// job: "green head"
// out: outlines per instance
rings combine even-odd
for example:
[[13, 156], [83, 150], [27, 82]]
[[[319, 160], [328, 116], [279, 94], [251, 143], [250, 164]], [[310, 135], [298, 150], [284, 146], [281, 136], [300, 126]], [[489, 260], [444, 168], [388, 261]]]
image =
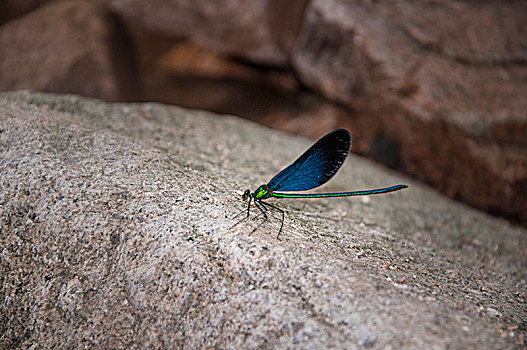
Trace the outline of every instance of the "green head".
[[268, 186], [266, 185], [260, 185], [257, 190], [252, 193], [248, 190], [245, 191], [242, 197], [245, 200], [249, 198], [253, 198], [257, 199], [262, 200], [266, 199], [270, 197], [272, 192]]

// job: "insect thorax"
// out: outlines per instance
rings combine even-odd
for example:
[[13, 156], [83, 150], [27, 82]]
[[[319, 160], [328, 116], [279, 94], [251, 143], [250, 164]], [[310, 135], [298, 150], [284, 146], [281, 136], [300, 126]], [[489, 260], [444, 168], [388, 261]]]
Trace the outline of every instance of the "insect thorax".
[[263, 200], [268, 198], [271, 197], [272, 190], [266, 185], [262, 185], [253, 193], [253, 197], [256, 199], [258, 199]]

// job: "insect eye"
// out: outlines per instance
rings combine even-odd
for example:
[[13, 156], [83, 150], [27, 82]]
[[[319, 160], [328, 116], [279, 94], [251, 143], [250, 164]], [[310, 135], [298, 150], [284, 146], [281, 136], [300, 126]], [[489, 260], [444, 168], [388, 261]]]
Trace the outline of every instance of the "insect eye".
[[248, 190], [246, 190], [243, 195], [242, 197], [245, 201], [250, 195], [250, 191]]

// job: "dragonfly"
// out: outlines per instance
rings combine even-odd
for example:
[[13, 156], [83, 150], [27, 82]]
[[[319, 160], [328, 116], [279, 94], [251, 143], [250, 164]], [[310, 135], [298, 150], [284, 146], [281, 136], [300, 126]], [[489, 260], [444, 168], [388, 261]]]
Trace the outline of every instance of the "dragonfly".
[[246, 216], [234, 224], [231, 228], [246, 220], [250, 217], [251, 201], [260, 212], [258, 216], [263, 215], [263, 220], [250, 232], [253, 233], [268, 220], [268, 210], [275, 210], [281, 213], [281, 223], [277, 238], [278, 240], [283, 229], [285, 215], [283, 210], [275, 205], [264, 201], [271, 198], [281, 199], [286, 198], [327, 198], [372, 195], [397, 191], [408, 187], [407, 185], [401, 184], [381, 188], [344, 192], [316, 193], [292, 193], [296, 191], [306, 191], [321, 186], [330, 180], [342, 166], [349, 153], [351, 142], [351, 137], [348, 131], [344, 129], [337, 129], [325, 135], [301, 155], [297, 160], [274, 176], [267, 184], [260, 185], [253, 193], [248, 188], [242, 195], [243, 200], [249, 200], [247, 208], [236, 215], [233, 220], [246, 212]]

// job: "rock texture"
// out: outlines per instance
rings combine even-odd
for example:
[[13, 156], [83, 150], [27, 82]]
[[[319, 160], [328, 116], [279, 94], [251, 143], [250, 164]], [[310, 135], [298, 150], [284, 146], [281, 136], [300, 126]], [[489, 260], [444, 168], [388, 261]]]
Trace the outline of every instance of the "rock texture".
[[119, 30], [114, 26], [105, 8], [88, 1], [55, 1], [25, 16], [12, 20], [0, 28], [0, 46], [2, 50], [0, 57], [0, 91], [29, 88], [54, 92], [69, 92], [109, 100], [126, 100], [132, 98], [134, 89], [132, 69], [129, 64], [132, 60], [123, 49], [123, 44], [119, 44]]
[[316, 138], [335, 127], [346, 127], [352, 130], [355, 151], [430, 184], [448, 196], [527, 226], [527, 25], [527, 3], [523, 1], [409, 1], [323, 0], [267, 1], [109, 0], [86, 1], [6, 0], [0, 3], [0, 90], [32, 89], [56, 92], [68, 92], [114, 101], [156, 101], [238, 115], [283, 130]]
[[17, 17], [25, 14], [29, 12], [50, 1], [51, 0], [3, 0], [0, 4], [0, 24]]
[[353, 155], [329, 186], [335, 191], [404, 182], [411, 187], [392, 195], [336, 200], [279, 201], [288, 214], [281, 241], [276, 239], [279, 218], [275, 217], [252, 235], [248, 233], [258, 222], [252, 220], [232, 228], [232, 215], [246, 207], [240, 198], [243, 189], [263, 183], [311, 144], [241, 120], [156, 104], [108, 104], [77, 97], [21, 92], [0, 94], [0, 348], [147, 348], [397, 348], [418, 349], [475, 348], [504, 349], [525, 346], [527, 318], [526, 295], [527, 231], [455, 203], [421, 186], [395, 176]]
[[288, 71], [265, 70], [231, 60], [224, 56], [187, 42], [173, 43], [161, 43], [150, 35], [144, 33], [134, 32], [137, 51], [136, 59], [142, 87], [142, 98], [147, 101], [155, 101], [179, 105], [184, 107], [201, 109], [241, 116], [255, 120], [261, 120], [279, 110], [289, 109], [298, 112], [297, 94], [300, 89], [300, 85], [294, 76]]
[[140, 26], [172, 38], [185, 38], [204, 46], [225, 54], [242, 57], [261, 64], [282, 65], [287, 64], [289, 55], [302, 19], [302, 14], [307, 1], [303, 0], [286, 1], [272, 0], [261, 1], [255, 0], [233, 1], [221, 1], [213, 2], [209, 1], [183, 0], [176, 1], [158, 0], [146, 2], [139, 0], [106, 0], [110, 7], [131, 26]]
[[316, 0], [311, 2], [293, 57], [293, 64], [302, 81], [331, 99], [346, 104], [362, 116], [354, 121], [355, 148], [432, 184], [450, 197], [461, 199], [475, 206], [522, 220], [527, 220], [527, 65], [527, 2], [482, 2], [436, 1], [420, 2]]

